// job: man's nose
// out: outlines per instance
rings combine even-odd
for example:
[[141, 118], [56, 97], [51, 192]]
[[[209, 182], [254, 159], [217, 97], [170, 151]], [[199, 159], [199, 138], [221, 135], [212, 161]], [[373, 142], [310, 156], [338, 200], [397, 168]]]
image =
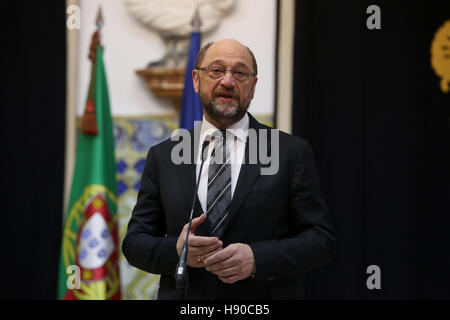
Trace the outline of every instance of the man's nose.
[[231, 70], [227, 70], [226, 69], [225, 74], [221, 82], [226, 87], [234, 87], [235, 83], [235, 82], [232, 71]]

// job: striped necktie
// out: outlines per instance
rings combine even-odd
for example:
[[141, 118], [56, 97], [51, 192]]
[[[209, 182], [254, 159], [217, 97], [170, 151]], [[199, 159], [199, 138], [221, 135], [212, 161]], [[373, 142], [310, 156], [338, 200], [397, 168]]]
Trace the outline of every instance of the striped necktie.
[[222, 235], [223, 228], [226, 223], [228, 215], [228, 210], [231, 200], [231, 173], [230, 154], [226, 142], [226, 130], [218, 130], [213, 134], [214, 140], [214, 147], [210, 162], [208, 175], [207, 208], [206, 214], [211, 226], [211, 231], [212, 235], [219, 237]]

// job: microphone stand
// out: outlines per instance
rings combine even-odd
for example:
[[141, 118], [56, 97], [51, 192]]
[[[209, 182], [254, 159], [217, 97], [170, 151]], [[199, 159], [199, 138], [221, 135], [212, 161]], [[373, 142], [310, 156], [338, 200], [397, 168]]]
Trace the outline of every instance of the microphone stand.
[[203, 167], [204, 163], [204, 152], [205, 148], [209, 145], [211, 138], [207, 136], [204, 141], [202, 146], [201, 153], [201, 164], [198, 178], [197, 179], [196, 187], [190, 213], [189, 222], [186, 235], [185, 241], [181, 252], [179, 261], [176, 268], [175, 276], [176, 288], [179, 290], [184, 288], [184, 299], [187, 300], [187, 290], [189, 286], [189, 277], [187, 271], [187, 267], [186, 263], [188, 251], [188, 241], [192, 223], [193, 215], [194, 208], [198, 190]]

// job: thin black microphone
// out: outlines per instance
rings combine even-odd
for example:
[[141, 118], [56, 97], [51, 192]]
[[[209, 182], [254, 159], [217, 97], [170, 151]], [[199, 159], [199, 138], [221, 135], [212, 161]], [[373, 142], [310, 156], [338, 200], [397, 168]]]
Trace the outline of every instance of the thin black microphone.
[[193, 215], [194, 208], [195, 204], [201, 176], [204, 162], [204, 152], [206, 148], [209, 144], [212, 136], [206, 136], [202, 146], [200, 158], [201, 160], [201, 164], [198, 178], [197, 179], [196, 187], [192, 204], [191, 209], [188, 227], [185, 241], [183, 247], [181, 251], [179, 262], [177, 266], [175, 276], [176, 284], [176, 288], [181, 289], [185, 289], [185, 299], [187, 299], [187, 289], [189, 285], [189, 281], [187, 271], [186, 262], [188, 251], [188, 241], [192, 223]]

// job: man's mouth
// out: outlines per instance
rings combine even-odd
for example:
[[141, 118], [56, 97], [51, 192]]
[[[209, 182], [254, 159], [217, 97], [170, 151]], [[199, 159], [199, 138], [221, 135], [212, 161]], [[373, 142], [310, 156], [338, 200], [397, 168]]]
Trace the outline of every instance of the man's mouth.
[[220, 101], [227, 102], [232, 102], [234, 99], [234, 95], [231, 93], [221, 92], [223, 93], [220, 93], [216, 94], [216, 98], [220, 100]]

